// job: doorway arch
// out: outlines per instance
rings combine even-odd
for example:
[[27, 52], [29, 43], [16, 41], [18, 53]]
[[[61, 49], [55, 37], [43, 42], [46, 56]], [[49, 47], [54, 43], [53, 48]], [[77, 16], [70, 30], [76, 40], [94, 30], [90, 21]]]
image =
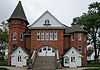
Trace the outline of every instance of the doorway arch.
[[55, 56], [55, 49], [50, 46], [43, 46], [43, 48], [42, 46], [38, 52], [38, 56]]

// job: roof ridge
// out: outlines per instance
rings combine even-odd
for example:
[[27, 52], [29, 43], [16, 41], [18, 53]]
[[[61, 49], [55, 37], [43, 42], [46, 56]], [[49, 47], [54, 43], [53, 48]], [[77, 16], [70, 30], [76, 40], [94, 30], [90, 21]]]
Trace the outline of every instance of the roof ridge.
[[23, 8], [20, 0], [19, 2], [14, 10], [12, 14], [8, 20], [9, 21], [13, 19], [18, 19], [23, 20], [27, 22], [28, 22]]

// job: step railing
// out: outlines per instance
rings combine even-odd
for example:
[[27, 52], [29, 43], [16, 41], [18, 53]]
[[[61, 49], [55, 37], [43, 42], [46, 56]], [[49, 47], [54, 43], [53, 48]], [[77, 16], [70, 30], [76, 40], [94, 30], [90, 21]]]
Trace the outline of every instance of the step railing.
[[32, 70], [33, 66], [34, 63], [37, 56], [37, 52], [35, 48], [33, 51], [33, 53], [30, 59], [29, 58], [28, 68], [31, 70]]
[[36, 49], [34, 49], [31, 59], [32, 60], [32, 64], [33, 64], [36, 58], [37, 54], [37, 53]]
[[56, 55], [56, 67], [57, 69], [61, 69], [62, 65], [61, 67], [61, 62], [59, 56], [59, 49], [57, 48], [55, 53]]

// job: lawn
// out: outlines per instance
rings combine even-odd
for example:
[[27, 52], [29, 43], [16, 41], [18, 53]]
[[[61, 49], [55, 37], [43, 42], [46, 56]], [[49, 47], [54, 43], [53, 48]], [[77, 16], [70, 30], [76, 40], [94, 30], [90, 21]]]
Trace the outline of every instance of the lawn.
[[[4, 61], [0, 61], [0, 66], [8, 66], [8, 62], [3, 60]], [[0, 68], [0, 70], [1, 70], [1, 69]]]
[[89, 64], [85, 67], [99, 67], [99, 68], [93, 69], [84, 69], [87, 70], [100, 70], [100, 63], [100, 62], [95, 63], [93, 60], [92, 62], [88, 63]]
[[95, 63], [93, 60], [92, 62], [88, 63], [87, 67], [100, 67], [100, 62]]
[[4, 68], [0, 68], [0, 70], [9, 70], [5, 68]]
[[100, 69], [84, 69], [87, 70], [100, 70]]

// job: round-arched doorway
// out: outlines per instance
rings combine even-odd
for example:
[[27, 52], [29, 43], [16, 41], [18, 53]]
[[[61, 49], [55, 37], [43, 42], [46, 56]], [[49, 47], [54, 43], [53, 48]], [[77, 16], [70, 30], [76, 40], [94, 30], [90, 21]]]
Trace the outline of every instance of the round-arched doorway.
[[49, 46], [44, 46], [41, 48], [40, 49], [38, 53], [38, 56], [55, 56], [55, 49]]

